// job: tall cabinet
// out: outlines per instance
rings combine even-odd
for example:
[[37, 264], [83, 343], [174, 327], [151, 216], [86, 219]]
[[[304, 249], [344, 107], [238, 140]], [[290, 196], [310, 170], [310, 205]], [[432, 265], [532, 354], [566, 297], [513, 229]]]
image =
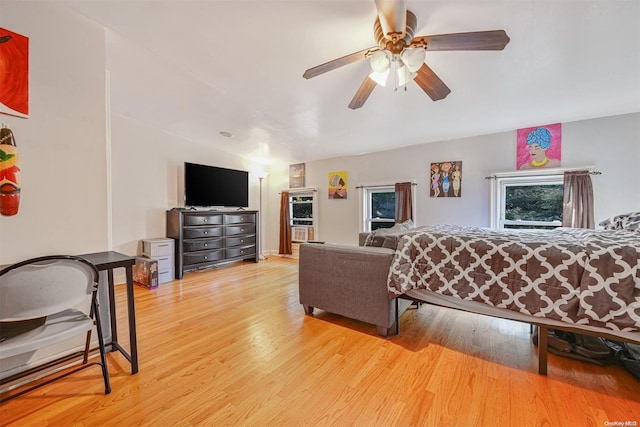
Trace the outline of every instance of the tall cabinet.
[[247, 259], [259, 263], [259, 217], [257, 211], [241, 210], [226, 211], [218, 210], [206, 210], [174, 209], [167, 212], [167, 237], [175, 239], [175, 279], [182, 279], [184, 272], [210, 267], [218, 264]]

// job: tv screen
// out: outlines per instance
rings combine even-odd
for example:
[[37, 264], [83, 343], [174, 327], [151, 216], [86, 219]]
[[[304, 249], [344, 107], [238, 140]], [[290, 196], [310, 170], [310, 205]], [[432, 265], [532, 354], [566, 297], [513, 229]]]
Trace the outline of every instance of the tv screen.
[[190, 207], [248, 207], [248, 172], [198, 164], [185, 162], [185, 206]]

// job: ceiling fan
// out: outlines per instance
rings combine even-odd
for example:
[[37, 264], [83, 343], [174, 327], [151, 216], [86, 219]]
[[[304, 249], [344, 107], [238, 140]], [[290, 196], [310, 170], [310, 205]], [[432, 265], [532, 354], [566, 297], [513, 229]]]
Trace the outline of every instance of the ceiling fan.
[[413, 36], [418, 22], [416, 16], [406, 8], [406, 0], [375, 0], [378, 15], [374, 23], [374, 34], [377, 45], [333, 60], [306, 70], [302, 77], [308, 79], [349, 64], [369, 58], [373, 72], [366, 77], [349, 104], [349, 108], [356, 109], [362, 107], [378, 83], [384, 86], [392, 68], [395, 72], [396, 85], [400, 86], [413, 79], [433, 101], [444, 99], [451, 91], [425, 62], [426, 51], [483, 50], [503, 50], [510, 40], [504, 30], [498, 30], [422, 36]]

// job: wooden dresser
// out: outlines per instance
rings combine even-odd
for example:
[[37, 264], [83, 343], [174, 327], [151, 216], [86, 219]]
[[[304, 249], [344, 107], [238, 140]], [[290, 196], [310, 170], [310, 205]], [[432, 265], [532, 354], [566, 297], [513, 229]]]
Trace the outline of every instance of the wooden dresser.
[[173, 209], [167, 212], [167, 237], [175, 239], [175, 279], [182, 279], [184, 272], [211, 267], [218, 264], [246, 259], [259, 263], [259, 233], [258, 212], [247, 210], [205, 210]]

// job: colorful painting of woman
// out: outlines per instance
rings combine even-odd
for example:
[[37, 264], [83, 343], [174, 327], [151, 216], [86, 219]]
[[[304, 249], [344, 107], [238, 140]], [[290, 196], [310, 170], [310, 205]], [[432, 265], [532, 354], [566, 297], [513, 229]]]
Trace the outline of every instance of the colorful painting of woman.
[[438, 164], [432, 162], [431, 167], [431, 185], [432, 183], [431, 192], [431, 197], [439, 197], [440, 192], [439, 185], [440, 187], [439, 181], [440, 173], [439, 175], [440, 170]]
[[453, 180], [452, 184], [454, 193], [454, 197], [459, 197], [460, 195], [461, 183], [461, 166], [458, 164], [456, 164], [452, 173], [452, 180]]
[[560, 167], [561, 141], [561, 123], [547, 126], [523, 129], [518, 129], [517, 140], [517, 169], [528, 169], [551, 168]]

